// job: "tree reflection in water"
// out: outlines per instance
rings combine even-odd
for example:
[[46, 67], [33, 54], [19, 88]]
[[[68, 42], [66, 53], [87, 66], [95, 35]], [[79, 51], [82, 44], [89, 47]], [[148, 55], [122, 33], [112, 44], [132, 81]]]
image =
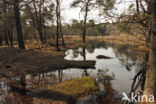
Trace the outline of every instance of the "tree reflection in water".
[[98, 99], [98, 104], [121, 104], [117, 101], [121, 101], [119, 100], [121, 99], [117, 98], [116, 97], [118, 93], [112, 86], [112, 85], [111, 81], [114, 80], [115, 80], [115, 74], [113, 73], [109, 74], [109, 69], [107, 68], [103, 69], [99, 69], [97, 75], [97, 80], [100, 88], [100, 92], [102, 91], [104, 93], [101, 97], [100, 95]]
[[[148, 66], [146, 62], [148, 62], [148, 52], [138, 52], [131, 49], [132, 48], [134, 48], [129, 46], [113, 45], [116, 46], [112, 49], [114, 49], [114, 52], [120, 61], [121, 64], [129, 71], [131, 71], [133, 66], [136, 66], [137, 70], [136, 71], [136, 75], [134, 75], [132, 84], [130, 92], [130, 93], [134, 92], [132, 93], [136, 93], [138, 92], [143, 93], [145, 84], [146, 76], [146, 70]], [[145, 61], [142, 61], [143, 60]]]
[[117, 98], [116, 97], [118, 93], [112, 86], [112, 85], [111, 81], [114, 80], [115, 80], [115, 74], [113, 73], [109, 73], [109, 69], [107, 68], [104, 69], [98, 69], [98, 72], [96, 76], [96, 82], [98, 85], [100, 89], [99, 92], [94, 95], [90, 96], [88, 96], [84, 97], [79, 100], [78, 101], [76, 104], [121, 104], [116, 102], [119, 102], [120, 100], [121, 99]]
[[112, 45], [113, 47], [114, 52], [116, 56], [119, 60], [122, 65], [129, 71], [131, 71], [133, 66], [137, 66], [138, 68], [136, 69], [140, 70], [141, 68], [141, 66], [142, 62], [140, 61], [138, 61], [137, 57], [138, 57], [142, 58], [142, 54], [144, 53], [140, 54], [141, 53], [133, 49], [134, 48], [130, 46], [118, 45]]

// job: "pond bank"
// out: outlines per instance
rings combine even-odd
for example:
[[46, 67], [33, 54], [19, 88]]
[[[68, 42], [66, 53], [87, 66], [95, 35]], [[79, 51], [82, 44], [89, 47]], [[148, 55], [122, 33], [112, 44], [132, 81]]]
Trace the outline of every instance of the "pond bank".
[[19, 76], [28, 74], [32, 74], [51, 71], [55, 70], [54, 71], [59, 69], [60, 70], [68, 68], [80, 68], [85, 69], [90, 68], [94, 68], [95, 62], [96, 61], [73, 61], [65, 60], [62, 56], [58, 55], [56, 55], [56, 56], [44, 53], [32, 51], [25, 50], [14, 48], [0, 48], [0, 70], [1, 68], [0, 73], [2, 77], [8, 76], [9, 77]]
[[[92, 40], [101, 41], [105, 41], [110, 43], [114, 43], [122, 45], [130, 45], [132, 46], [145, 45], [145, 37], [142, 35], [135, 36], [126, 34], [121, 34], [117, 35], [113, 35], [101, 36], [86, 36], [86, 40]], [[65, 36], [65, 40], [67, 41], [71, 41], [76, 40], [74, 41], [82, 40], [82, 37], [80, 36]]]

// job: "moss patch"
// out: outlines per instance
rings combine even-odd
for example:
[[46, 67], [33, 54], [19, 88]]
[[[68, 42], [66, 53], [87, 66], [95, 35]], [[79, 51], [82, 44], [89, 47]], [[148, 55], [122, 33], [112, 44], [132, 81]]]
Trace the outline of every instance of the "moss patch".
[[62, 93], [66, 95], [69, 95], [75, 98], [76, 98], [87, 95], [91, 94], [98, 90], [98, 87], [95, 83], [95, 79], [94, 79], [90, 77], [83, 77], [81, 78], [76, 79], [72, 80], [71, 80], [56, 84], [57, 85], [52, 86], [48, 86], [48, 88], [46, 89], [56, 91]]

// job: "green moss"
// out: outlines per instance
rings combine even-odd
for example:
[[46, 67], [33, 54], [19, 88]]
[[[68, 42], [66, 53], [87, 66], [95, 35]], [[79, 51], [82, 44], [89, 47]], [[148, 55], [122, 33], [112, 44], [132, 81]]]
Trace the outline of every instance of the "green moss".
[[82, 77], [80, 78], [79, 78], [72, 80], [67, 81], [57, 84], [54, 86], [49, 86], [48, 89], [51, 90], [59, 92], [64, 94], [69, 95], [75, 98], [82, 96], [83, 96], [94, 93], [95, 92], [98, 90], [98, 87], [95, 83], [95, 79], [94, 79], [90, 77]]

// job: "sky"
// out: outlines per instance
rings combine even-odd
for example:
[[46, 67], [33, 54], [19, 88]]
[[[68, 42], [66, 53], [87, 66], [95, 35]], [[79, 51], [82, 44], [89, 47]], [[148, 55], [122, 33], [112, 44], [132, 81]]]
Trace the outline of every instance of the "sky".
[[[71, 8], [70, 5], [74, 0], [62, 0], [61, 9], [63, 10], [61, 16], [62, 14], [62, 16], [64, 19], [64, 23], [71, 23], [72, 21], [72, 19], [82, 20], [83, 18], [83, 13], [80, 14], [80, 8]], [[115, 2], [119, 2], [122, 1], [122, 3], [119, 3], [114, 6], [118, 9], [113, 11], [115, 12], [113, 13], [120, 14], [122, 13], [127, 11], [126, 10], [129, 6], [131, 3], [132, 3], [136, 3], [135, 2], [135, 1], [133, 0], [118, 0]], [[107, 18], [103, 16], [99, 17], [98, 13], [99, 14], [98, 10], [91, 10], [88, 15], [88, 19], [95, 19], [96, 24], [97, 23], [104, 22], [107, 20], [105, 19], [103, 18]], [[109, 20], [109, 21], [113, 21], [111, 20]], [[131, 1], [134, 1], [134, 2], [133, 2]], [[107, 19], [108, 21], [108, 17]]]

